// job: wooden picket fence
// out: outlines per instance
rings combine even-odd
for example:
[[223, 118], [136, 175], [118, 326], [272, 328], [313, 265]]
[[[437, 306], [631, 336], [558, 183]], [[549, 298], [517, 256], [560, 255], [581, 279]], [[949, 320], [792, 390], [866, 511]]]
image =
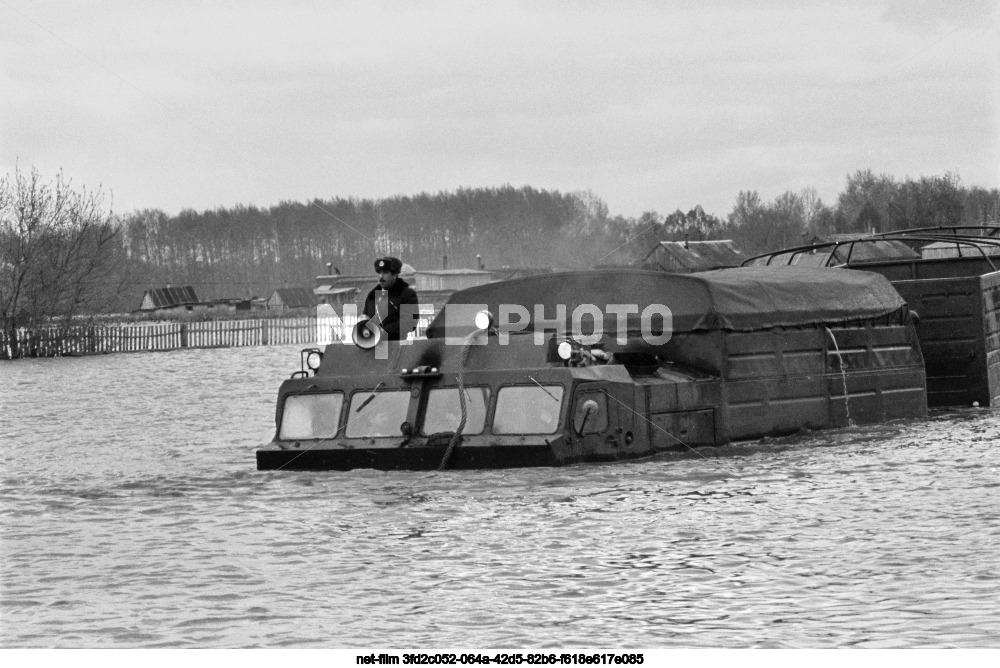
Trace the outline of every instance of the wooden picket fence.
[[30, 330], [20, 328], [12, 339], [8, 333], [0, 331], [0, 359], [149, 351], [161, 351], [185, 348], [211, 348], [220, 347], [326, 343], [343, 335], [345, 324], [338, 321], [335, 325], [318, 320], [316, 316], [288, 318], [244, 320], [222, 320], [194, 322], [89, 324], [65, 327], [48, 326]]
[[[346, 315], [342, 318], [309, 316], [289, 318], [153, 323], [142, 322], [76, 325], [67, 327], [48, 326], [30, 330], [20, 328], [12, 339], [7, 332], [0, 332], [0, 359], [13, 359], [27, 357], [47, 357], [147, 351], [162, 351], [186, 348], [210, 348], [294, 344], [324, 345], [340, 341], [350, 341], [352, 329], [358, 318]], [[423, 337], [429, 320], [428, 316], [419, 322], [415, 335]]]

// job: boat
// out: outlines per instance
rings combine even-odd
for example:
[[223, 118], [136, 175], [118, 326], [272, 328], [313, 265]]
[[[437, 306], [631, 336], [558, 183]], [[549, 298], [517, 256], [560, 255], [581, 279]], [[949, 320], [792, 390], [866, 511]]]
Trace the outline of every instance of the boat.
[[883, 276], [867, 272], [788, 267], [781, 269], [752, 267], [687, 274], [622, 269], [554, 273], [477, 286], [454, 293], [427, 328], [425, 339], [398, 342], [364, 334], [371, 323], [359, 322], [354, 341], [303, 350], [299, 369], [278, 388], [275, 438], [255, 452], [259, 470], [432, 470], [549, 466], [632, 459], [802, 431], [926, 416], [927, 406], [923, 359], [907, 304]]
[[745, 260], [744, 266], [771, 267], [808, 266], [843, 269], [857, 269], [880, 274], [888, 279], [918, 317], [916, 328], [926, 363], [928, 402], [931, 407], [977, 406], [1000, 406], [1000, 229], [996, 225], [976, 226], [941, 226], [859, 236], [775, 251]]

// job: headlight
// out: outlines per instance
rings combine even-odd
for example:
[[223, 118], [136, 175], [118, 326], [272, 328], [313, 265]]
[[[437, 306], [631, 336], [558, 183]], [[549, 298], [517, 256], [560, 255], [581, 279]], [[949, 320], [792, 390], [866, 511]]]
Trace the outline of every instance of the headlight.
[[564, 341], [559, 343], [557, 347], [557, 352], [560, 358], [564, 360], [569, 360], [572, 356], [574, 351], [573, 346], [569, 341]]
[[494, 319], [492, 314], [486, 310], [481, 310], [475, 316], [474, 323], [477, 328], [481, 330], [487, 330], [493, 326]]
[[323, 355], [321, 351], [312, 351], [307, 354], [306, 359], [306, 364], [308, 368], [314, 371], [318, 370], [321, 364]]

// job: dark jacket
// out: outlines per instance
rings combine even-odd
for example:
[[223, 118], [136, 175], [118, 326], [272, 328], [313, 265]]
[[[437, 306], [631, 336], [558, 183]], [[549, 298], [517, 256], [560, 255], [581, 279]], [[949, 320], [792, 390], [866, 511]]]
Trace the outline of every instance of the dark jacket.
[[[415, 328], [418, 299], [416, 292], [408, 283], [398, 277], [388, 291], [388, 314], [378, 323], [386, 332], [388, 340], [396, 340], [405, 339], [408, 333]], [[379, 321], [376, 312], [376, 302], [378, 297], [383, 296], [378, 293], [384, 292], [381, 286], [377, 285], [367, 295], [363, 312], [367, 316]], [[402, 304], [413, 305], [406, 311], [411, 311], [415, 315], [404, 324], [404, 331], [400, 332], [400, 308]]]

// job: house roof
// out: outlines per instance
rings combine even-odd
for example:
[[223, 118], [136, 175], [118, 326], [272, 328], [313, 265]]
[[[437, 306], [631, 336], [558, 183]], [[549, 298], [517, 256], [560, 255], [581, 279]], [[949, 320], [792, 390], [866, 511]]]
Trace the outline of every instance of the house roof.
[[378, 277], [375, 273], [362, 275], [317, 276], [315, 280], [315, 290], [333, 290], [345, 288], [353, 288], [366, 293], [376, 284]]
[[[854, 233], [855, 234], [831, 234], [824, 236], [817, 236], [814, 242], [839, 242], [843, 244], [837, 248], [837, 260], [843, 263], [849, 250], [852, 262], [875, 262], [888, 259], [916, 259], [920, 255], [903, 242], [898, 240], [889, 240], [873, 238], [867, 235]], [[851, 250], [851, 242], [855, 242]]]
[[547, 268], [515, 267], [506, 266], [488, 270], [493, 280], [508, 280], [541, 274], [552, 273], [553, 269]]
[[[850, 253], [852, 263], [867, 262], [875, 262], [892, 259], [916, 259], [921, 255], [899, 240], [874, 240], [861, 243], [856, 243]], [[837, 249], [838, 258], [846, 259], [850, 246], [845, 244]]]
[[995, 256], [1000, 255], [1000, 246], [987, 243], [976, 243], [965, 239], [962, 243], [950, 242], [936, 242], [925, 245], [921, 248], [921, 257], [925, 259], [939, 258], [972, 257]]
[[291, 308], [312, 307], [316, 305], [315, 297], [311, 289], [303, 287], [277, 288], [272, 295], [272, 300], [276, 294], [284, 306]]
[[316, 283], [324, 283], [331, 284], [343, 282], [351, 282], [357, 280], [361, 280], [372, 281], [377, 280], [377, 274], [371, 273], [369, 274], [348, 274], [326, 275], [319, 275], [315, 277]]
[[746, 257], [735, 245], [732, 240], [684, 241], [660, 241], [646, 257], [646, 263], [659, 265], [662, 269], [673, 270], [680, 269], [691, 272], [738, 266]]
[[[360, 274], [340, 274], [342, 273], [317, 275], [315, 279], [317, 283], [325, 283], [330, 284], [340, 282], [351, 282], [359, 280], [369, 281], [373, 281], [377, 280], [378, 275], [372, 268], [372, 271]], [[416, 272], [413, 266], [404, 262], [399, 275], [405, 277], [413, 276]]]
[[192, 286], [172, 287], [167, 287], [147, 289], [144, 296], [149, 296], [154, 308], [164, 308], [188, 304], [198, 303], [199, 299]]
[[359, 292], [358, 288], [354, 287], [336, 287], [327, 285], [323, 285], [314, 289], [313, 292], [316, 296], [333, 296]]
[[474, 269], [458, 268], [456, 269], [442, 269], [420, 270], [416, 272], [419, 275], [491, 275], [490, 271]]

